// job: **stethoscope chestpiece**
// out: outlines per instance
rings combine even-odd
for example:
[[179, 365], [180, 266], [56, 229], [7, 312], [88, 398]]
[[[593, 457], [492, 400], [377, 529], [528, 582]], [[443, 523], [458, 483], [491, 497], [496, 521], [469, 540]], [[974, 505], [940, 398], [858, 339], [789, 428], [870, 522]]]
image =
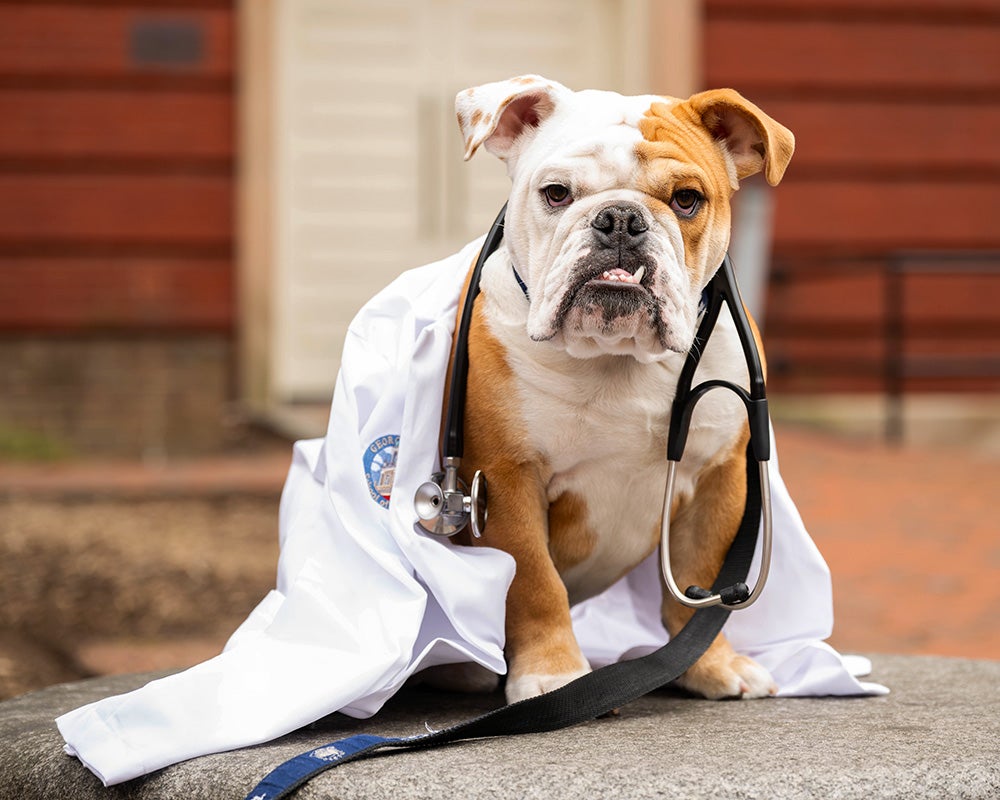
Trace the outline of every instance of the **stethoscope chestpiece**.
[[481, 470], [476, 472], [472, 481], [471, 491], [467, 493], [467, 487], [458, 477], [459, 458], [445, 458], [445, 472], [434, 473], [429, 480], [418, 487], [414, 499], [414, 508], [418, 518], [417, 523], [423, 531], [433, 535], [447, 537], [453, 536], [469, 525], [474, 537], [480, 538], [485, 530], [487, 519], [488, 482]]

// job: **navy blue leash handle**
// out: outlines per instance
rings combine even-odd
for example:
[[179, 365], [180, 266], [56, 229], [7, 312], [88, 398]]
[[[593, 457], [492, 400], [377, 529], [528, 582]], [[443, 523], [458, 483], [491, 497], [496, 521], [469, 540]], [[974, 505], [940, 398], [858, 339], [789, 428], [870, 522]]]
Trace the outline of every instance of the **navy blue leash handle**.
[[681, 633], [662, 648], [642, 658], [610, 665], [583, 676], [557, 690], [518, 702], [439, 731], [406, 737], [386, 737], [362, 734], [335, 741], [295, 756], [270, 772], [247, 796], [246, 800], [276, 800], [287, 797], [310, 779], [329, 769], [384, 749], [405, 750], [437, 746], [461, 740], [551, 731], [589, 721], [635, 700], [677, 678], [697, 660], [721, 629], [730, 612], [721, 606], [698, 610]]
[[[437, 746], [461, 740], [550, 731], [590, 721], [639, 698], [679, 677], [703, 654], [721, 630], [730, 612], [721, 606], [698, 609], [681, 631], [660, 649], [644, 657], [612, 664], [585, 675], [556, 690], [506, 706], [438, 731], [405, 737], [385, 737], [368, 734], [354, 735], [310, 750], [292, 758], [271, 771], [247, 796], [245, 800], [277, 800], [288, 796], [315, 776], [329, 769], [384, 749], [390, 753]], [[713, 587], [714, 591], [746, 579], [754, 552], [761, 514], [759, 476], [751, 451], [752, 442], [747, 451], [747, 502], [739, 528]]]

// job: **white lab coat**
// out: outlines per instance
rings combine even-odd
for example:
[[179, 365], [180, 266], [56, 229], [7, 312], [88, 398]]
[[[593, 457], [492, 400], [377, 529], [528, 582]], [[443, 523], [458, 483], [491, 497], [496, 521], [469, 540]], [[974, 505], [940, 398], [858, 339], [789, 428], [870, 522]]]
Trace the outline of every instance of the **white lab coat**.
[[[187, 670], [69, 712], [56, 720], [67, 748], [109, 786], [189, 758], [271, 740], [336, 711], [358, 717], [371, 716], [418, 670], [439, 663], [474, 661], [498, 673], [504, 672], [504, 602], [515, 564], [508, 554], [487, 548], [467, 548], [416, 531], [412, 499], [417, 486], [437, 469], [442, 397], [460, 287], [482, 240], [449, 258], [403, 274], [365, 306], [352, 323], [347, 336], [326, 438], [297, 442], [280, 509], [280, 553], [277, 584], [233, 635], [221, 655]], [[772, 461], [774, 554], [767, 588], [754, 607], [732, 614], [725, 630], [734, 647], [769, 668], [783, 695], [872, 694], [888, 690], [855, 679], [867, 666], [863, 659], [848, 661], [823, 642], [833, 629], [829, 570], [811, 541]], [[668, 639], [659, 620], [660, 588], [655, 558], [649, 559], [605, 593], [572, 609], [581, 648], [595, 667], [651, 652]], [[389, 503], [385, 496], [389, 467], [395, 469]]]

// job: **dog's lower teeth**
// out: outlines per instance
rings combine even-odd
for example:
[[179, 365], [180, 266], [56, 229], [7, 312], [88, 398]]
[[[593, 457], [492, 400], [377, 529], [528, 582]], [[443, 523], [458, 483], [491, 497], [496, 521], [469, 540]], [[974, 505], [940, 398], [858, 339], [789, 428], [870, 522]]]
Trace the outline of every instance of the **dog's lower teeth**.
[[645, 267], [641, 266], [634, 274], [630, 274], [626, 271], [621, 269], [610, 270], [604, 271], [601, 275], [602, 280], [614, 282], [620, 282], [638, 285], [644, 275]]

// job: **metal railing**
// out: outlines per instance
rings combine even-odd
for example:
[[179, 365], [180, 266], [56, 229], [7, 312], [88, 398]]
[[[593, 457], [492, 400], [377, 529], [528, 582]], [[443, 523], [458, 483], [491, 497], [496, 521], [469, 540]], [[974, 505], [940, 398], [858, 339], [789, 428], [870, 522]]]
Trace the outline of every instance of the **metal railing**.
[[[868, 323], [846, 320], [813, 324], [781, 318], [780, 311], [770, 313], [765, 333], [801, 340], [835, 337], [844, 340], [881, 340], [880, 363], [873, 365], [886, 398], [885, 435], [890, 441], [901, 442], [904, 432], [904, 399], [910, 383], [916, 379], [939, 382], [946, 388], [971, 380], [1000, 380], [1000, 279], [1000, 251], [925, 251], [913, 250], [874, 255], [868, 254], [831, 255], [789, 254], [776, 256], [769, 280], [775, 293], [798, 283], [863, 274], [871, 275], [882, 283], [881, 317]], [[969, 319], [960, 313], [940, 314], [931, 319], [915, 318], [908, 307], [907, 291], [914, 277], [931, 276], [969, 285], [981, 278], [990, 278], [989, 296], [982, 299], [983, 307], [993, 303], [994, 312]], [[922, 354], [913, 352], [913, 341], [963, 342], [964, 348]], [[861, 365], [857, 360], [848, 359], [841, 361], [819, 359], [821, 368], [846, 376]], [[803, 367], [793, 359], [776, 367], [790, 377]], [[969, 345], [983, 345], [978, 351]]]

